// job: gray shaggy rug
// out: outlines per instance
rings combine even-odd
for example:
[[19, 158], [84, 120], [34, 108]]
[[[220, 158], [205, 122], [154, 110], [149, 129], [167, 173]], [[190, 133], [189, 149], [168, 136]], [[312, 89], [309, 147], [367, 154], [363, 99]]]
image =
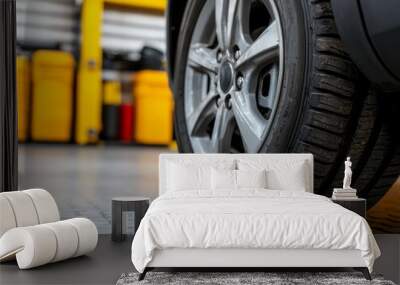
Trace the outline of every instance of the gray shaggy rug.
[[373, 281], [366, 280], [361, 273], [357, 272], [267, 272], [148, 272], [144, 280], [138, 282], [138, 273], [133, 273], [123, 274], [117, 282], [117, 285], [139, 285], [154, 284], [161, 285], [165, 284], [174, 285], [196, 284], [231, 285], [235, 284], [240, 285], [244, 284], [291, 285], [303, 284], [346, 285], [370, 284], [383, 285], [396, 285], [392, 281], [384, 280], [380, 275], [372, 275]]

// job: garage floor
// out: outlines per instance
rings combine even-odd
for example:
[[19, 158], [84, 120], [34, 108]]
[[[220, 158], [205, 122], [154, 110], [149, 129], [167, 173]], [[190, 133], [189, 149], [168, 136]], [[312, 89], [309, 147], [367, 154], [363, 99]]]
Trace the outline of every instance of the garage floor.
[[[20, 189], [39, 187], [49, 190], [53, 195], [58, 204], [63, 219], [81, 216], [89, 218], [95, 222], [101, 234], [109, 234], [111, 230], [111, 197], [130, 195], [147, 196], [153, 199], [157, 196], [158, 182], [158, 157], [160, 153], [169, 152], [167, 148], [115, 146], [89, 146], [83, 147], [64, 145], [38, 145], [31, 144], [19, 146], [19, 181]], [[110, 236], [99, 236], [99, 243], [97, 249], [87, 257], [81, 257], [31, 270], [19, 271], [14, 261], [0, 265], [0, 284], [114, 284], [122, 272], [134, 271], [130, 258], [130, 240], [122, 243], [114, 243], [110, 241]], [[400, 282], [400, 235], [375, 235], [383, 255], [376, 261], [375, 272], [383, 274], [386, 278], [396, 282]]]
[[27, 270], [19, 270], [15, 261], [0, 264], [0, 285], [19, 285], [70, 284], [77, 284], [81, 285], [86, 284], [101, 285], [105, 284], [110, 285], [116, 283], [122, 273], [131, 272], [135, 270], [130, 260], [130, 255], [131, 239], [120, 243], [111, 242], [111, 235], [100, 235], [97, 248], [87, 256], [83, 256]]
[[43, 188], [52, 193], [59, 207], [62, 219], [66, 219], [81, 216], [91, 219], [97, 225], [100, 234], [111, 234], [111, 198], [117, 196], [146, 196], [154, 199], [158, 192], [158, 157], [160, 153], [169, 152], [168, 148], [116, 146], [115, 145], [99, 146], [54, 145], [35, 144], [19, 145], [19, 189], [36, 188]]
[[[98, 245], [95, 251], [88, 255], [28, 270], [19, 270], [15, 261], [0, 264], [0, 285], [17, 285], [27, 284], [31, 285], [54, 284], [111, 284], [115, 284], [122, 273], [133, 272], [134, 268], [130, 259], [130, 253], [131, 239], [120, 243], [112, 242], [110, 235], [100, 235]], [[399, 271], [400, 266], [398, 257], [400, 253], [400, 235], [377, 235], [376, 239], [382, 251], [382, 257], [376, 261], [374, 272], [382, 275], [387, 279], [394, 281], [397, 285], [400, 280]], [[315, 269], [308, 269], [308, 271], [315, 272]], [[341, 271], [341, 268], [336, 271]]]

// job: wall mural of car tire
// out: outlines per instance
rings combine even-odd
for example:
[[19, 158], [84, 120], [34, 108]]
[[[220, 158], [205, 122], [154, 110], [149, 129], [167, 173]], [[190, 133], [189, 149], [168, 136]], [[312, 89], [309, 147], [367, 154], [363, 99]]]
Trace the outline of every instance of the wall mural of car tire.
[[397, 112], [400, 108], [399, 89], [394, 88], [389, 92], [367, 78], [349, 54], [338, 30], [331, 2], [327, 0], [294, 1], [280, 0], [203, 0], [187, 2], [179, 23], [168, 23], [177, 32], [169, 34], [169, 73], [175, 101], [175, 134], [180, 152], [248, 152], [252, 153], [279, 152], [306, 152], [314, 154], [315, 188], [316, 193], [330, 196], [333, 188], [341, 185], [345, 157], [351, 155], [353, 163], [353, 184], [360, 196], [368, 199], [368, 208], [372, 207], [383, 197], [400, 173], [399, 122]]

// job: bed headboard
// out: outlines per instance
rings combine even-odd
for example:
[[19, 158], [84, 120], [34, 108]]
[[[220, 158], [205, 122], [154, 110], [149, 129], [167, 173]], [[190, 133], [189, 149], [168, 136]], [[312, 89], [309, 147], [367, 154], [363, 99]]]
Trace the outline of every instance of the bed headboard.
[[309, 183], [309, 187], [305, 190], [308, 192], [313, 193], [313, 154], [297, 154], [293, 153], [289, 154], [189, 154], [175, 153], [173, 154], [160, 154], [159, 159], [159, 195], [160, 195], [166, 192], [167, 170], [167, 165], [168, 161], [184, 160], [188, 160], [196, 162], [200, 162], [204, 161], [205, 164], [210, 164], [221, 159], [225, 160], [230, 160], [234, 161], [238, 159], [255, 160], [283, 160], [288, 161], [286, 160], [304, 161], [307, 165], [306, 169]]

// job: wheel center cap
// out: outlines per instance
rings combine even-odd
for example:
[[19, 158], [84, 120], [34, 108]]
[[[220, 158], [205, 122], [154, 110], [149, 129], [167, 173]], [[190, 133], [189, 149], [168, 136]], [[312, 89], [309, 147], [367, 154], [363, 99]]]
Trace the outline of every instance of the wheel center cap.
[[221, 65], [219, 71], [219, 78], [221, 90], [226, 93], [230, 90], [234, 80], [234, 69], [232, 63], [228, 61], [224, 61]]

